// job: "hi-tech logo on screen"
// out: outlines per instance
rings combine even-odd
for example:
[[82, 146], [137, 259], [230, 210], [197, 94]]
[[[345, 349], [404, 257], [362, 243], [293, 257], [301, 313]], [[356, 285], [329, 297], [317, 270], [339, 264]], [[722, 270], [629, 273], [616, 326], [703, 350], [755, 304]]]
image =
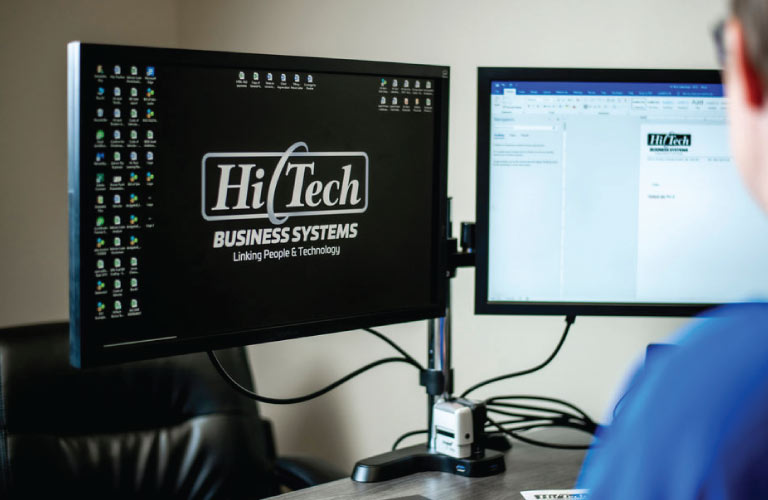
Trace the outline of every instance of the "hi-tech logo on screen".
[[647, 137], [647, 146], [670, 147], [687, 147], [691, 146], [691, 134], [661, 133], [649, 133]]
[[284, 224], [290, 217], [361, 213], [366, 211], [368, 203], [368, 177], [369, 163], [367, 154], [363, 152], [311, 152], [305, 143], [297, 142], [283, 152], [241, 153], [206, 153], [202, 160], [202, 217], [210, 221], [268, 218], [275, 225]]

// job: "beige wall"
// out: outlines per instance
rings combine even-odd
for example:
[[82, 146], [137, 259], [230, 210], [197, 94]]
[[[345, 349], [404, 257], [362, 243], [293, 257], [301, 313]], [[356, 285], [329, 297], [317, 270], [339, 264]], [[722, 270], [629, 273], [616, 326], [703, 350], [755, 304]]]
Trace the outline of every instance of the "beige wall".
[[[4, 0], [0, 7], [0, 166], [0, 230], [4, 236], [0, 256], [0, 325], [63, 318], [67, 315], [65, 116], [65, 42], [73, 39], [254, 52], [444, 64], [452, 66], [449, 187], [456, 221], [474, 220], [476, 67], [480, 65], [712, 68], [715, 61], [708, 30], [724, 9], [722, 0], [631, 1], [625, 0], [387, 0], [336, 0], [113, 2]], [[412, 367], [393, 365], [370, 372], [316, 401], [289, 407], [262, 406], [265, 414], [274, 419], [281, 452], [323, 454], [345, 468], [356, 458], [384, 451], [400, 433], [425, 426], [425, 399]], [[662, 338], [683, 324], [681, 320], [578, 318], [563, 352], [546, 371], [480, 391], [479, 396], [506, 393], [529, 393], [565, 397], [600, 417], [626, 369], [648, 342]], [[455, 364], [459, 389], [487, 376], [528, 367], [545, 358], [556, 343], [563, 327], [562, 317], [477, 317], [472, 313], [473, 270], [462, 270], [454, 283]], [[368, 361], [392, 354], [384, 344], [362, 331], [251, 347], [250, 352], [260, 392], [272, 396], [293, 396], [314, 390]], [[425, 359], [425, 323], [382, 328], [420, 359]]]

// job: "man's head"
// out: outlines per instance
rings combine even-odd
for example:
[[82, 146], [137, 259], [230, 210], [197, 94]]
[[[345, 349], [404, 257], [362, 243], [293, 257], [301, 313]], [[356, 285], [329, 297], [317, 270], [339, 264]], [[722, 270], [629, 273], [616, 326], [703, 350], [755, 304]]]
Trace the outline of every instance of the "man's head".
[[730, 134], [734, 158], [752, 194], [764, 209], [768, 212], [768, 0], [731, 0], [731, 17], [725, 25], [724, 38], [724, 79], [729, 102]]

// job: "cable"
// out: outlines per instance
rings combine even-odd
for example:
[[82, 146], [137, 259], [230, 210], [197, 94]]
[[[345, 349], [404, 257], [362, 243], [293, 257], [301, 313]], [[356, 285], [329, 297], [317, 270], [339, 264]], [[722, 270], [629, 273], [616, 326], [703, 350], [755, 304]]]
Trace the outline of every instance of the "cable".
[[486, 404], [496, 404], [497, 401], [510, 400], [520, 400], [543, 401], [562, 405], [574, 410], [586, 420], [592, 422], [592, 419], [582, 410], [576, 406], [566, 401], [560, 399], [549, 397], [526, 395], [510, 395], [506, 396], [496, 396], [486, 400]]
[[[488, 421], [502, 433], [520, 441], [537, 446], [558, 449], [581, 450], [589, 449], [589, 445], [569, 445], [550, 443], [540, 441], [526, 437], [520, 435], [511, 430], [505, 429], [491, 418], [487, 418]], [[523, 430], [544, 427], [565, 427], [575, 429], [590, 433], [585, 429], [577, 425], [562, 423], [554, 423], [550, 424], [529, 425], [526, 429], [514, 429], [517, 430]]]
[[329, 392], [339, 386], [353, 378], [371, 369], [384, 364], [398, 362], [407, 363], [422, 369], [418, 364], [407, 358], [394, 357], [381, 359], [368, 364], [337, 380], [324, 388], [307, 395], [298, 397], [281, 399], [262, 396], [244, 387], [234, 380], [221, 364], [213, 351], [208, 351], [209, 358], [216, 369], [219, 373], [235, 390], [248, 397], [262, 403], [273, 404], [293, 404], [308, 401]]
[[395, 451], [400, 443], [407, 438], [415, 435], [424, 434], [428, 433], [428, 430], [424, 430], [410, 431], [398, 437], [392, 447], [392, 451]]
[[396, 350], [412, 363], [414, 366], [418, 366], [420, 370], [424, 370], [424, 367], [415, 359], [402, 348], [392, 340], [385, 335], [378, 331], [372, 328], [363, 328], [363, 330], [376, 336], [388, 344]]
[[571, 327], [575, 321], [575, 315], [569, 315], [565, 317], [566, 326], [560, 340], [554, 350], [546, 360], [535, 367], [521, 371], [503, 375], [482, 381], [470, 387], [461, 394], [462, 399], [470, 393], [486, 385], [503, 380], [525, 375], [532, 373], [541, 369], [548, 365], [556, 356], [564, 343]]

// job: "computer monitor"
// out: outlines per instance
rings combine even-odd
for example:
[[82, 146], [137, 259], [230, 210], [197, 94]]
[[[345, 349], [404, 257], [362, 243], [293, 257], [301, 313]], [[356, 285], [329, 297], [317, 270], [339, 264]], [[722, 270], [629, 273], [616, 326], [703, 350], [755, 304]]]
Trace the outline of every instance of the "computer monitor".
[[81, 367], [277, 340], [441, 316], [445, 309], [445, 231], [449, 68], [436, 66], [84, 44], [75, 41], [69, 45], [69, 169], [71, 362]]
[[730, 157], [726, 116], [726, 101], [717, 71], [481, 68], [478, 73], [477, 206], [477, 257], [476, 310], [480, 313], [519, 314], [689, 315], [717, 304], [737, 302], [768, 296], [768, 220], [748, 194]]

